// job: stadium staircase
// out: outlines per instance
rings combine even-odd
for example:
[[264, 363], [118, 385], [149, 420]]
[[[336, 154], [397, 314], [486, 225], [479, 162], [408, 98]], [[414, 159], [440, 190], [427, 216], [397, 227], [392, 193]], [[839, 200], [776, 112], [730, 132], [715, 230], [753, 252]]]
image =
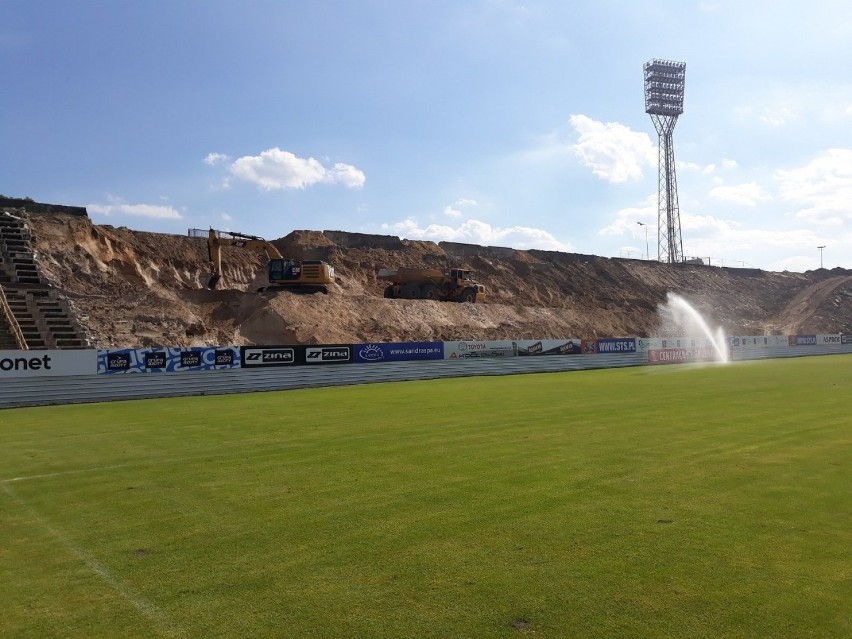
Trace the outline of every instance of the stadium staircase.
[[2, 210], [0, 214], [0, 349], [69, 349], [90, 347], [90, 342], [78, 321], [67, 299], [58, 292], [40, 275], [32, 245], [32, 238], [26, 224], [25, 212]]

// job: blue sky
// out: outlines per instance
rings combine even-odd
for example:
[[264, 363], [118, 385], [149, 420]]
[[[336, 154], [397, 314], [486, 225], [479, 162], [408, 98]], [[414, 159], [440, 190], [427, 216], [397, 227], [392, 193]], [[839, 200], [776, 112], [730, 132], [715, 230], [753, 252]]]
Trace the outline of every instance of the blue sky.
[[684, 255], [711, 258], [714, 264], [797, 271], [818, 268], [822, 244], [824, 267], [852, 267], [852, 7], [841, 1], [630, 1], [498, 0], [362, 1], [0, 0], [0, 194], [87, 207], [94, 222], [141, 230], [183, 234], [189, 227], [212, 227], [277, 238], [295, 229], [337, 230], [624, 257], [646, 256], [645, 230], [652, 259], [657, 255], [657, 135], [644, 109], [642, 65], [653, 57], [686, 62], [685, 108], [674, 133]]

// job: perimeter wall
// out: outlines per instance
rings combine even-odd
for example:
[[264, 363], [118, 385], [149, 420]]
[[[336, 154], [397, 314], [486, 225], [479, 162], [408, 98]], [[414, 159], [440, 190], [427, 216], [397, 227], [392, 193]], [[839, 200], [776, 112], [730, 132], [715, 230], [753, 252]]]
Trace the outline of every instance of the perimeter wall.
[[702, 338], [627, 338], [384, 343], [356, 344], [196, 347], [87, 350], [0, 351], [0, 408], [192, 395], [205, 395], [467, 376], [512, 374], [719, 361], [723, 357], [733, 361], [848, 353], [852, 353], [852, 334], [777, 336], [732, 336], [721, 346]]

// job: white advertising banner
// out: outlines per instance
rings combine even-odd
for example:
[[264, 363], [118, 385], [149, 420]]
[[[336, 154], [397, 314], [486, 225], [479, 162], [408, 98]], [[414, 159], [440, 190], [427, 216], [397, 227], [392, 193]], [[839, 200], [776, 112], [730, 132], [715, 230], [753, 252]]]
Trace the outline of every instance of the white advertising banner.
[[762, 347], [766, 348], [785, 347], [789, 345], [788, 340], [788, 336], [784, 335], [764, 335], [760, 336], [736, 336], [730, 337], [730, 343], [733, 348], [745, 348]]
[[444, 342], [444, 360], [475, 359], [514, 357], [517, 356], [517, 343], [512, 341], [460, 341], [456, 342]]
[[[715, 348], [716, 345], [712, 339], [704, 337], [670, 337], [664, 338], [653, 337], [642, 339], [642, 350], [680, 349], [681, 348], [691, 349], [700, 348]], [[722, 342], [721, 347], [724, 347], [726, 343]]]
[[15, 377], [29, 377], [91, 375], [97, 373], [97, 350], [30, 350], [26, 351], [16, 350], [14, 351], [0, 351], [0, 379]]

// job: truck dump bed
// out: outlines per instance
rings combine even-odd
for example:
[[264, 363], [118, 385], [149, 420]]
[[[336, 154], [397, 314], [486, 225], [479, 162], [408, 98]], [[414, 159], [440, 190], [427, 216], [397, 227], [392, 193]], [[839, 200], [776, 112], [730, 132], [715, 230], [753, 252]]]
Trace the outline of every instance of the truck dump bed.
[[397, 269], [380, 269], [377, 276], [381, 279], [388, 280], [396, 284], [405, 284], [410, 282], [421, 283], [428, 280], [440, 280], [444, 276], [443, 271], [436, 269], [425, 269], [404, 267]]

